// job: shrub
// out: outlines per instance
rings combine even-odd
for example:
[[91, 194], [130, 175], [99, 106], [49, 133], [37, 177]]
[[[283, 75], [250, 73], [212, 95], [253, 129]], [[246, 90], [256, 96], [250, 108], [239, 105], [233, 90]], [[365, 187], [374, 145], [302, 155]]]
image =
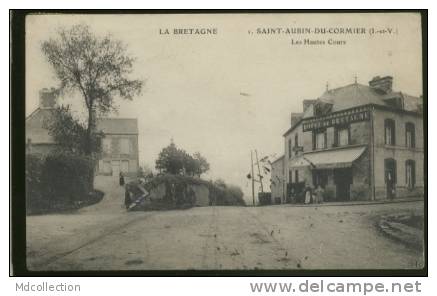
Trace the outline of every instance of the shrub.
[[93, 190], [94, 162], [88, 157], [65, 153], [58, 152], [47, 155], [43, 160], [31, 155], [27, 156], [26, 171], [26, 205], [28, 213], [42, 212], [74, 208], [79, 204], [83, 203], [87, 203], [91, 192]]

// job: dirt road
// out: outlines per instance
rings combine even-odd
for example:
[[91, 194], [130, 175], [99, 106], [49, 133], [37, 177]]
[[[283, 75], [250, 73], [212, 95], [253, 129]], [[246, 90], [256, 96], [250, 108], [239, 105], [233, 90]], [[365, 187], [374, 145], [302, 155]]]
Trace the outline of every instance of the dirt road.
[[208, 207], [160, 212], [125, 212], [121, 188], [105, 183], [100, 184], [107, 193], [102, 202], [72, 214], [33, 216], [27, 218], [27, 241], [28, 267], [32, 270], [94, 270], [215, 269], [353, 269], [382, 268], [387, 269], [420, 268], [423, 264], [422, 254], [393, 241], [380, 234], [374, 225], [380, 214], [404, 212], [423, 213], [423, 202], [369, 205], [313, 207], [271, 206], [267, 207]]

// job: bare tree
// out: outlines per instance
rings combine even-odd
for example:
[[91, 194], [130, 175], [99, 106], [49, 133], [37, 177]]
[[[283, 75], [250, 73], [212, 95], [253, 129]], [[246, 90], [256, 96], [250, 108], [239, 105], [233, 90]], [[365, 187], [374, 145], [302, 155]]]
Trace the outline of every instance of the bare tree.
[[116, 109], [114, 105], [114, 98], [118, 96], [124, 99], [132, 100], [134, 96], [140, 94], [143, 82], [139, 80], [133, 80], [128, 77], [132, 71], [134, 58], [127, 55], [125, 45], [120, 41], [114, 39], [109, 35], [102, 37], [97, 36], [91, 32], [88, 26], [82, 25], [75, 25], [68, 29], [60, 29], [55, 39], [50, 39], [42, 43], [42, 51], [52, 66], [60, 83], [60, 91], [79, 91], [83, 98], [88, 114], [85, 150], [86, 155], [92, 153], [92, 134], [95, 123], [95, 113], [105, 114]]

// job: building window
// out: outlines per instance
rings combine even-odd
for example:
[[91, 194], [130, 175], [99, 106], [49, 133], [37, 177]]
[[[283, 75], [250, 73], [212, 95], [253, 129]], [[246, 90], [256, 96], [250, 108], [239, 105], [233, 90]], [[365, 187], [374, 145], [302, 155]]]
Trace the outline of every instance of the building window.
[[320, 149], [325, 149], [326, 147], [327, 137], [326, 128], [325, 130], [321, 130], [313, 131], [313, 150]]
[[414, 148], [415, 146], [415, 127], [413, 123], [409, 122], [407, 123], [406, 124], [405, 130], [406, 132], [406, 147], [410, 148]]
[[121, 149], [120, 153], [123, 154], [129, 154], [130, 152], [130, 143], [129, 139], [123, 138], [120, 141], [120, 151]]
[[111, 174], [112, 169], [111, 168], [111, 162], [109, 161], [105, 161], [107, 160], [103, 161], [103, 172], [106, 174]]
[[415, 187], [415, 161], [413, 160], [407, 160], [406, 163], [406, 183], [408, 188], [410, 188], [410, 189]]
[[337, 127], [335, 131], [335, 138], [334, 140], [335, 146], [346, 146], [350, 144], [350, 128], [348, 127]]
[[111, 139], [109, 138], [103, 138], [102, 143], [102, 149], [104, 153], [109, 154], [111, 153]]
[[297, 149], [299, 145], [298, 144], [298, 135], [296, 132], [294, 139], [295, 155], [299, 154], [298, 153], [298, 149]]
[[288, 150], [289, 158], [293, 157], [292, 156], [292, 144], [291, 139], [288, 139]]
[[295, 183], [299, 183], [299, 171], [297, 170], [295, 170]]
[[292, 181], [292, 171], [290, 168], [289, 173], [289, 182], [291, 185]]
[[395, 140], [395, 124], [394, 120], [390, 119], [386, 119], [385, 122], [384, 126], [385, 128], [385, 144], [388, 145], [395, 145], [396, 141]]
[[127, 160], [122, 160], [121, 163], [121, 172], [126, 173], [130, 172], [129, 171], [129, 161]]

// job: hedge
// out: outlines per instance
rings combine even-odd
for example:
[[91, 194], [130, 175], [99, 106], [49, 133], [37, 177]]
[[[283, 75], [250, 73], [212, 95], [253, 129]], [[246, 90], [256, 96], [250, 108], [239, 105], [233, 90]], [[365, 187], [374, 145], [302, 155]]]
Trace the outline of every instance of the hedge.
[[[221, 205], [226, 206], [235, 205], [244, 206], [245, 204], [243, 197], [243, 193], [239, 187], [223, 184], [219, 186], [213, 182], [187, 176], [168, 174], [163, 174], [148, 179], [144, 186], [146, 190], [151, 190], [161, 184], [164, 184], [166, 188], [166, 193], [161, 201], [154, 201], [155, 204], [149, 205], [145, 208], [148, 210], [153, 209], [176, 209], [189, 208], [193, 206], [196, 202], [194, 193], [189, 189], [190, 185], [202, 185], [208, 188], [209, 194], [210, 205]], [[136, 196], [143, 194], [135, 189], [137, 181], [132, 181], [126, 185], [126, 189], [131, 191]]]
[[87, 203], [89, 199], [95, 197], [93, 193], [94, 162], [91, 158], [67, 153], [55, 152], [43, 158], [32, 155], [26, 155], [26, 206], [28, 214], [76, 208], [78, 204]]

